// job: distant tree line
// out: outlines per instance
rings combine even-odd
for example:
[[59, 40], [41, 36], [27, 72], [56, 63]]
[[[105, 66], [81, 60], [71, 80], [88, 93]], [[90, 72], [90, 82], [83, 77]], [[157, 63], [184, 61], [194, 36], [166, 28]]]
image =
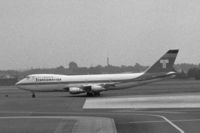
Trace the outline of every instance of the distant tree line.
[[[141, 64], [137, 63], [133, 66], [126, 66], [124, 65], [120, 66], [116, 66], [110, 65], [104, 66], [100, 65], [88, 67], [79, 67], [77, 63], [72, 61], [69, 64], [67, 67], [61, 66], [54, 68], [37, 68], [28, 70], [20, 71], [10, 70], [4, 71], [0, 71], [0, 77], [6, 77], [1, 75], [10, 75], [19, 79], [20, 79], [30, 74], [45, 74], [43, 73], [50, 74], [58, 74], [71, 75], [75, 75], [80, 74], [78, 75], [100, 74], [104, 74], [109, 73], [107, 74], [122, 73], [130, 73], [141, 72], [148, 68], [146, 67], [148, 66], [139, 65]], [[194, 78], [198, 80], [200, 79], [200, 65], [198, 65], [183, 63], [184, 64], [179, 64], [175, 65], [175, 69], [176, 69], [178, 73], [176, 77], [178, 79], [185, 79]]]
[[102, 66], [100, 65], [88, 67], [79, 67], [76, 62], [71, 61], [66, 69], [64, 66], [60, 66], [55, 68], [51, 68], [41, 69], [40, 68], [32, 69], [20, 72], [13, 72], [14, 75], [18, 75], [18, 78], [22, 78], [27, 75], [32, 74], [45, 74], [43, 73], [50, 74], [56, 74], [73, 75], [81, 75], [98, 74], [103, 74], [110, 73], [108, 74], [121, 73], [138, 72], [144, 71], [147, 67], [145, 66], [143, 66], [138, 63], [137, 63], [133, 66], [124, 66], [126, 65], [118, 66], [109, 65], [107, 66]]

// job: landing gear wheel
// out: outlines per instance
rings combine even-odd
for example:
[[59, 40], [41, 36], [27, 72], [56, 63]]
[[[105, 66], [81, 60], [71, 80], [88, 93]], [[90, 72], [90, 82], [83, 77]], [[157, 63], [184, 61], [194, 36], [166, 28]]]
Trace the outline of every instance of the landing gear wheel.
[[89, 97], [93, 96], [93, 93], [91, 92], [87, 92], [87, 96]]
[[91, 97], [96, 96], [100, 96], [100, 92], [87, 92], [87, 96]]
[[94, 92], [94, 96], [100, 96], [100, 92]]
[[35, 98], [36, 97], [35, 93], [32, 93], [32, 98]]

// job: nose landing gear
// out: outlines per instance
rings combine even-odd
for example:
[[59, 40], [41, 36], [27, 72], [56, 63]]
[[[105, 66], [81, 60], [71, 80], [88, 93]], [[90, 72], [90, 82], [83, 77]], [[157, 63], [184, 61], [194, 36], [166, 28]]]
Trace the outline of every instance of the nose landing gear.
[[34, 92], [32, 92], [32, 98], [35, 98], [36, 96]]

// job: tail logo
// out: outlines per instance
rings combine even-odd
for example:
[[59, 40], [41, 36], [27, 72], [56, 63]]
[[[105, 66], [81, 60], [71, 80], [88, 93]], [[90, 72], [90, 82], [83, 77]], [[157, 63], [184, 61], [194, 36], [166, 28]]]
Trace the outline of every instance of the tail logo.
[[165, 69], [167, 68], [167, 64], [169, 63], [169, 60], [160, 60], [161, 65], [162, 63], [162, 68]]

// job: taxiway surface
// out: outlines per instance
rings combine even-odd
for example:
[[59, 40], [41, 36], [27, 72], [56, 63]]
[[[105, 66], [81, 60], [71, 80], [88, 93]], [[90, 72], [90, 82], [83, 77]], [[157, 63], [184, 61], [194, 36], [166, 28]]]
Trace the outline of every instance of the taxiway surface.
[[[47, 132], [57, 133], [68, 132], [106, 132], [106, 131], [122, 133], [161, 133], [188, 133], [186, 132], [195, 133], [199, 133], [200, 129], [200, 110], [199, 106], [200, 92], [200, 82], [196, 81], [168, 81], [149, 85], [126, 90], [121, 90], [104, 92], [100, 97], [88, 98], [84, 95], [72, 96], [66, 93], [39, 93], [35, 99], [31, 98], [31, 94], [27, 92], [21, 91], [13, 87], [0, 87], [0, 132], [9, 133], [17, 132], [18, 133], [23, 133], [27, 132], [31, 133], [42, 132], [42, 133]], [[128, 107], [122, 108], [125, 104], [129, 105]], [[80, 130], [75, 130], [78, 124]], [[99, 123], [110, 123], [104, 125]], [[111, 104], [114, 99], [115, 104]], [[92, 105], [87, 103], [92, 101]], [[88, 104], [89, 108], [84, 105]], [[181, 108], [177, 105], [181, 104]], [[100, 119], [96, 121], [95, 119]]]

